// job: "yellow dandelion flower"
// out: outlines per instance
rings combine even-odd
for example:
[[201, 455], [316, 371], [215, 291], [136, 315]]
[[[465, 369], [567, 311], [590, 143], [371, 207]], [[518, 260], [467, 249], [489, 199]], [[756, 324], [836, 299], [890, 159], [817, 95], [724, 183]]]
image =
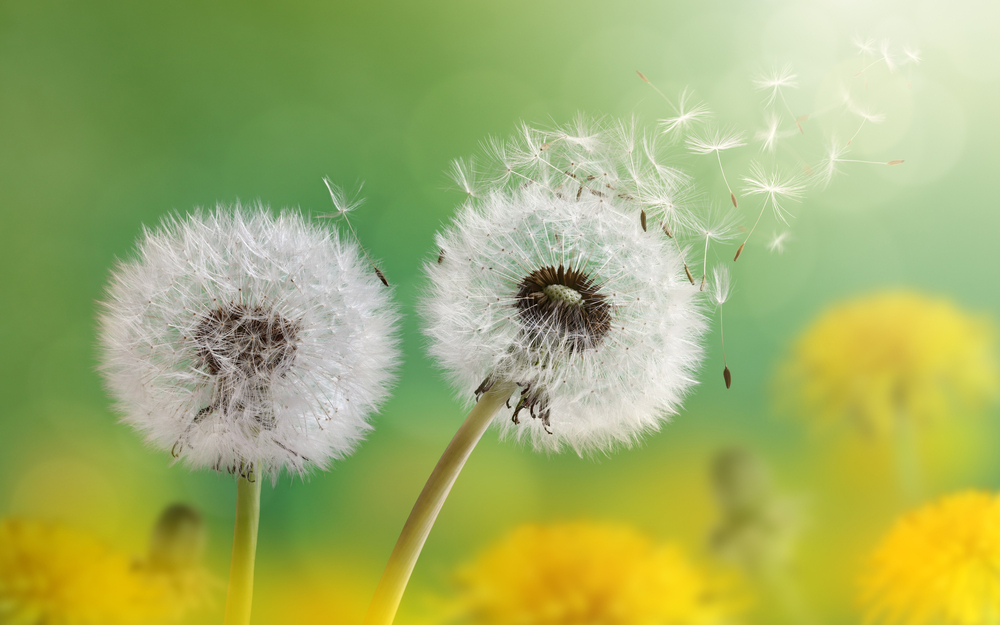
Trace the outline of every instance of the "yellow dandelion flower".
[[796, 409], [823, 422], [850, 420], [867, 432], [882, 436], [892, 433], [900, 418], [918, 422], [979, 412], [998, 395], [998, 369], [993, 350], [994, 328], [986, 319], [970, 316], [947, 301], [907, 292], [878, 294], [833, 306], [800, 336], [781, 375], [781, 387]]
[[674, 545], [656, 545], [647, 537], [626, 526], [577, 522], [546, 526], [534, 525], [521, 526], [480, 556], [460, 573], [458, 581], [462, 590], [455, 611], [466, 621], [480, 625], [704, 625], [723, 623], [739, 608], [729, 595], [728, 580], [699, 568]]
[[1000, 623], [1000, 495], [971, 491], [949, 496], [918, 509], [902, 517], [874, 553], [863, 580], [862, 600], [870, 622], [905, 625], [986, 625]]
[[67, 526], [13, 518], [0, 519], [0, 623], [11, 625], [146, 625], [176, 622], [194, 607], [202, 603], [206, 577], [199, 567], [174, 568], [153, 557], [146, 560], [137, 560], [115, 551], [98, 539], [86, 533]]

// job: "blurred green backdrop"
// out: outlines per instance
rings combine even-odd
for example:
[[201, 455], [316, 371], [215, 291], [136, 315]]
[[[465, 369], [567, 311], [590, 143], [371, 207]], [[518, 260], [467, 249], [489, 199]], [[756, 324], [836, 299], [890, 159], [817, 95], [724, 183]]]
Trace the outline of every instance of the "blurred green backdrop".
[[[268, 608], [293, 579], [340, 580], [363, 607], [413, 501], [464, 413], [424, 352], [416, 303], [421, 287], [420, 263], [436, 254], [432, 236], [463, 198], [444, 174], [451, 159], [472, 154], [487, 135], [508, 135], [517, 121], [564, 122], [577, 112], [638, 117], [648, 124], [665, 115], [662, 102], [634, 74], [638, 68], [670, 94], [689, 84], [722, 120], [753, 129], [760, 117], [760, 96], [748, 85], [752, 74], [776, 61], [794, 63], [802, 87], [792, 95], [804, 109], [833, 88], [830, 76], [845, 63], [858, 63], [849, 39], [858, 32], [918, 45], [924, 57], [903, 96], [881, 106], [888, 116], [855, 157], [907, 159], [901, 168], [853, 168], [795, 208], [794, 237], [785, 255], [750, 254], [740, 261], [736, 294], [727, 307], [727, 351], [736, 382], [728, 393], [721, 382], [721, 353], [713, 335], [701, 386], [674, 423], [636, 449], [598, 458], [538, 455], [488, 436], [476, 451], [434, 529], [402, 607], [405, 615], [423, 614], [429, 596], [446, 595], [454, 568], [517, 523], [586, 517], [622, 521], [700, 554], [715, 513], [706, 475], [707, 462], [719, 445], [741, 443], [764, 454], [782, 486], [807, 500], [807, 522], [796, 572], [814, 610], [828, 623], [857, 622], [853, 603], [856, 565], [902, 504], [892, 493], [891, 461], [877, 447], [818, 435], [774, 413], [769, 380], [795, 333], [828, 304], [851, 295], [899, 285], [947, 296], [974, 312], [1000, 313], [995, 240], [1000, 224], [995, 187], [1000, 139], [1000, 9], [995, 2], [770, 1], [766, 2], [397, 2], [69, 2], [1, 0], [0, 5], [0, 264], [0, 514], [64, 520], [102, 535], [121, 549], [142, 552], [149, 527], [163, 505], [182, 500], [202, 509], [209, 523], [209, 567], [220, 580], [227, 575], [235, 492], [231, 477], [170, 467], [167, 454], [145, 450], [138, 437], [115, 420], [95, 369], [94, 308], [114, 260], [129, 255], [141, 227], [170, 212], [244, 199], [321, 215], [331, 208], [322, 175], [347, 185], [362, 181], [367, 202], [352, 220], [365, 246], [381, 263], [405, 312], [403, 380], [360, 451], [329, 472], [264, 488], [258, 568], [258, 623], [269, 623]], [[936, 438], [927, 448], [931, 491], [1000, 486], [1000, 465], [990, 446], [999, 429], [991, 422]], [[748, 620], [771, 622], [765, 605]], [[203, 622], [219, 621], [219, 606]]]

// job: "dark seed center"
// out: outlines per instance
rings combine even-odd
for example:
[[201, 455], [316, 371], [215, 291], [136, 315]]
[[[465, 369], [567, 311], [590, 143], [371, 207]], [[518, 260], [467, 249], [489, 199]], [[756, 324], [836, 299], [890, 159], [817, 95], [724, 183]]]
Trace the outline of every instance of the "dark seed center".
[[605, 295], [601, 294], [597, 285], [584, 273], [575, 269], [566, 269], [561, 264], [558, 268], [551, 266], [534, 271], [521, 281], [516, 297], [516, 303], [522, 322], [530, 333], [540, 340], [566, 341], [571, 350], [586, 349], [598, 346], [610, 329], [610, 319], [611, 307]]
[[231, 303], [217, 308], [204, 317], [195, 330], [194, 337], [197, 348], [197, 356], [202, 366], [212, 375], [229, 375], [238, 374], [248, 377], [266, 377], [276, 373], [280, 375], [285, 373], [293, 362], [297, 346], [297, 325], [276, 312], [262, 307]]

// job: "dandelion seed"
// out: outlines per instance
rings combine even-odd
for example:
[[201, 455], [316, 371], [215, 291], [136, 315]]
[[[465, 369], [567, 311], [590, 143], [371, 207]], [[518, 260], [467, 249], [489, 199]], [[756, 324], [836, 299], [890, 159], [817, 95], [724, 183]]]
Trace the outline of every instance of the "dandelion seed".
[[784, 254], [786, 243], [790, 239], [791, 235], [790, 231], [786, 230], [780, 233], [776, 232], [772, 236], [771, 240], [768, 244], [768, 250], [773, 253]]
[[705, 104], [701, 103], [694, 105], [690, 105], [691, 94], [686, 88], [679, 97], [679, 105], [675, 110], [676, 114], [672, 117], [659, 120], [662, 131], [665, 134], [673, 136], [688, 132], [693, 125], [701, 122], [710, 117], [711, 113]]
[[890, 72], [894, 72], [896, 67], [896, 63], [890, 52], [890, 43], [888, 39], [883, 39], [879, 46], [879, 52], [880, 56], [856, 74], [855, 77], [861, 76], [863, 74], [869, 69], [880, 62], [884, 62], [887, 68]]
[[768, 173], [758, 163], [751, 163], [751, 175], [742, 179], [749, 185], [743, 190], [750, 195], [763, 195], [764, 199], [758, 216], [744, 241], [740, 246], [733, 261], [738, 259], [746, 243], [752, 235], [769, 203], [776, 218], [787, 225], [787, 218], [788, 214], [780, 204], [786, 199], [795, 201], [802, 197], [803, 187], [796, 178], [790, 178], [784, 179], [775, 171]]
[[792, 73], [792, 66], [788, 64], [780, 68], [775, 67], [768, 73], [764, 74], [757, 78], [753, 79], [753, 84], [758, 91], [769, 91], [765, 100], [765, 106], [772, 106], [779, 97], [801, 134], [805, 134], [800, 122], [809, 116], [796, 116], [792, 111], [784, 95], [784, 88], [797, 88], [796, 74]]
[[731, 294], [732, 288], [730, 272], [727, 266], [724, 265], [713, 268], [713, 276], [712, 285], [710, 291], [711, 300], [715, 303], [720, 315], [720, 338], [722, 346], [724, 362], [724, 380], [728, 390], [731, 386], [731, 373], [727, 363], [724, 341], [724, 325], [722, 311], [722, 306], [728, 299]]
[[858, 54], [862, 56], [872, 56], [876, 54], [876, 47], [877, 43], [875, 39], [869, 36], [862, 38], [857, 34], [852, 37], [852, 42], [858, 50]]
[[766, 151], [770, 153], [774, 153], [776, 146], [776, 142], [778, 138], [780, 122], [779, 118], [773, 112], [768, 115], [766, 122], [766, 127], [756, 133], [756, 139], [761, 142], [761, 152]]
[[906, 58], [904, 62], [908, 64], [918, 65], [922, 60], [920, 52], [917, 48], [909, 46], [903, 46], [903, 53]]
[[726, 150], [746, 145], [743, 133], [736, 131], [724, 131], [717, 129], [707, 133], [703, 138], [697, 136], [689, 137], [686, 142], [690, 150], [697, 154], [709, 154], [715, 152], [724, 181], [730, 193], [730, 198], [734, 207], [738, 207], [737, 199], [727, 179], [721, 160], [720, 152]]
[[389, 285], [385, 276], [382, 271], [378, 268], [368, 255], [355, 230], [347, 217], [347, 213], [353, 210], [365, 202], [363, 198], [357, 197], [353, 199], [348, 198], [343, 188], [336, 185], [327, 177], [323, 177], [323, 181], [329, 192], [338, 215], [342, 217], [349, 228], [355, 241], [369, 263], [384, 286], [388, 287]]
[[704, 290], [707, 277], [707, 265], [709, 246], [712, 241], [721, 242], [732, 240], [736, 235], [736, 224], [739, 216], [732, 210], [726, 211], [711, 209], [706, 214], [703, 219], [697, 222], [694, 229], [698, 236], [704, 239], [703, 267], [703, 273], [700, 290]]
[[852, 113], [862, 118], [862, 121], [857, 130], [847, 142], [845, 146], [849, 146], [856, 137], [867, 122], [878, 124], [882, 123], [885, 119], [885, 114], [880, 113], [876, 113], [870, 109], [866, 109], [849, 102], [848, 108]]

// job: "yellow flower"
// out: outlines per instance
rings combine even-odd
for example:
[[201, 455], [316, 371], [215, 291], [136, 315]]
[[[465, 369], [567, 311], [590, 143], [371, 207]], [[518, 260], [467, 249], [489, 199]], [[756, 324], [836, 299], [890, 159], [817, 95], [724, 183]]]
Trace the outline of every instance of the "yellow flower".
[[1000, 623], [1000, 495], [970, 491], [946, 497], [902, 517], [874, 553], [863, 580], [862, 601], [872, 622], [912, 625], [984, 625]]
[[522, 525], [463, 570], [459, 577], [462, 592], [455, 611], [470, 622], [480, 625], [700, 625], [722, 623], [737, 610], [736, 603], [725, 596], [728, 586], [720, 576], [711, 574], [692, 564], [678, 548], [672, 545], [658, 545], [629, 527], [579, 522], [546, 526]]
[[11, 518], [0, 520], [0, 623], [7, 625], [149, 625], [177, 621], [203, 600], [206, 577], [201, 569], [193, 566], [180, 569], [167, 566], [153, 559], [137, 560], [115, 551], [89, 534], [61, 525]]
[[896, 419], [907, 418], [917, 422], [979, 412], [998, 395], [998, 370], [993, 350], [994, 328], [987, 320], [969, 316], [946, 301], [931, 299], [915, 293], [897, 292], [870, 296], [840, 304], [829, 310], [801, 335], [781, 375], [781, 390], [797, 409], [823, 422], [850, 419], [867, 432], [882, 436], [892, 433]]

